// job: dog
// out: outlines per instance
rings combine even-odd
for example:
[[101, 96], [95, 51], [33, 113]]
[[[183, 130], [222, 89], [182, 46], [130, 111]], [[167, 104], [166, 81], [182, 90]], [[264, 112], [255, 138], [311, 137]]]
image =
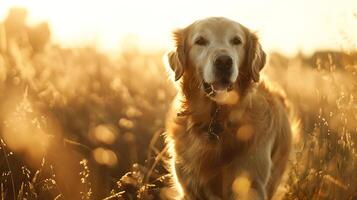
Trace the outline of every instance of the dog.
[[178, 84], [179, 90], [168, 114], [166, 124], [166, 142], [168, 146], [170, 157], [170, 169], [173, 179], [173, 185], [177, 192], [175, 199], [193, 200], [259, 199], [271, 199], [275, 193], [286, 167], [291, 149], [292, 141], [292, 124], [289, 105], [284, 94], [264, 81], [260, 81], [260, 72], [266, 63], [266, 55], [262, 48], [256, 35], [247, 28], [237, 22], [221, 17], [211, 17], [194, 22], [185, 28], [176, 30], [173, 34], [177, 49], [167, 54], [167, 61], [169, 68], [174, 74], [174, 79]]

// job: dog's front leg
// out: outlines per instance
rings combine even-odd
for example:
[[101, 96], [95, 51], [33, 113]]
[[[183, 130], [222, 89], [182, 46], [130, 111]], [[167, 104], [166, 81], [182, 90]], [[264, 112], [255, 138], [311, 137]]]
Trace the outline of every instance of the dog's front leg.
[[244, 159], [238, 160], [236, 169], [237, 169], [235, 178], [232, 184], [232, 193], [233, 199], [252, 200], [267, 200], [266, 185], [268, 180], [270, 176], [271, 166], [271, 162], [269, 158], [266, 154], [259, 152], [251, 152], [250, 156], [248, 156]]

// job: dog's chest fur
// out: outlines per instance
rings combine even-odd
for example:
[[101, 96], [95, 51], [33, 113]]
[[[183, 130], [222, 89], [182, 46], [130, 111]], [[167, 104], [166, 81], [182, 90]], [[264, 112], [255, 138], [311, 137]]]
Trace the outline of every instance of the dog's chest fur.
[[[246, 159], [241, 155], [245, 155], [254, 140], [255, 135], [245, 140], [241, 140], [237, 139], [237, 133], [239, 129], [247, 124], [251, 123], [250, 119], [249, 110], [244, 106], [235, 106], [233, 107], [223, 107], [218, 116], [218, 122], [223, 130], [218, 133], [219, 139], [213, 139], [209, 136], [208, 131], [212, 110], [211, 109], [201, 110], [198, 114], [178, 117], [175, 120], [175, 125], [169, 131], [172, 138], [175, 154], [175, 162], [176, 173], [181, 183], [188, 185], [191, 189], [199, 191], [190, 191], [196, 194], [204, 194], [204, 196], [225, 196], [226, 190], [230, 190], [235, 177], [231, 173], [238, 170], [236, 164], [237, 158]], [[205, 191], [200, 191], [204, 188]]]

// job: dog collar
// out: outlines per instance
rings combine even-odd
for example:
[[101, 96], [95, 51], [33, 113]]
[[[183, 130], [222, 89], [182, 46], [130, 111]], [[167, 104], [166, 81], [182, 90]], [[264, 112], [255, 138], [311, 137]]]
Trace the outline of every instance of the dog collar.
[[223, 127], [222, 126], [219, 122], [218, 117], [220, 112], [222, 108], [222, 106], [215, 103], [214, 103], [213, 107], [214, 107], [211, 112], [211, 117], [210, 122], [208, 128], [208, 134], [210, 139], [213, 140], [219, 141], [220, 139], [219, 134], [223, 131]]

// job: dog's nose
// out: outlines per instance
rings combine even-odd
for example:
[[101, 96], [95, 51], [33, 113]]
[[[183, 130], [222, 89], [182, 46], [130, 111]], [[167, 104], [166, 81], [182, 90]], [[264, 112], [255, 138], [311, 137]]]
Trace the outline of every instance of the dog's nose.
[[232, 58], [230, 56], [226, 55], [222, 55], [218, 56], [214, 62], [214, 65], [218, 70], [223, 71], [230, 70], [232, 68], [233, 62]]

